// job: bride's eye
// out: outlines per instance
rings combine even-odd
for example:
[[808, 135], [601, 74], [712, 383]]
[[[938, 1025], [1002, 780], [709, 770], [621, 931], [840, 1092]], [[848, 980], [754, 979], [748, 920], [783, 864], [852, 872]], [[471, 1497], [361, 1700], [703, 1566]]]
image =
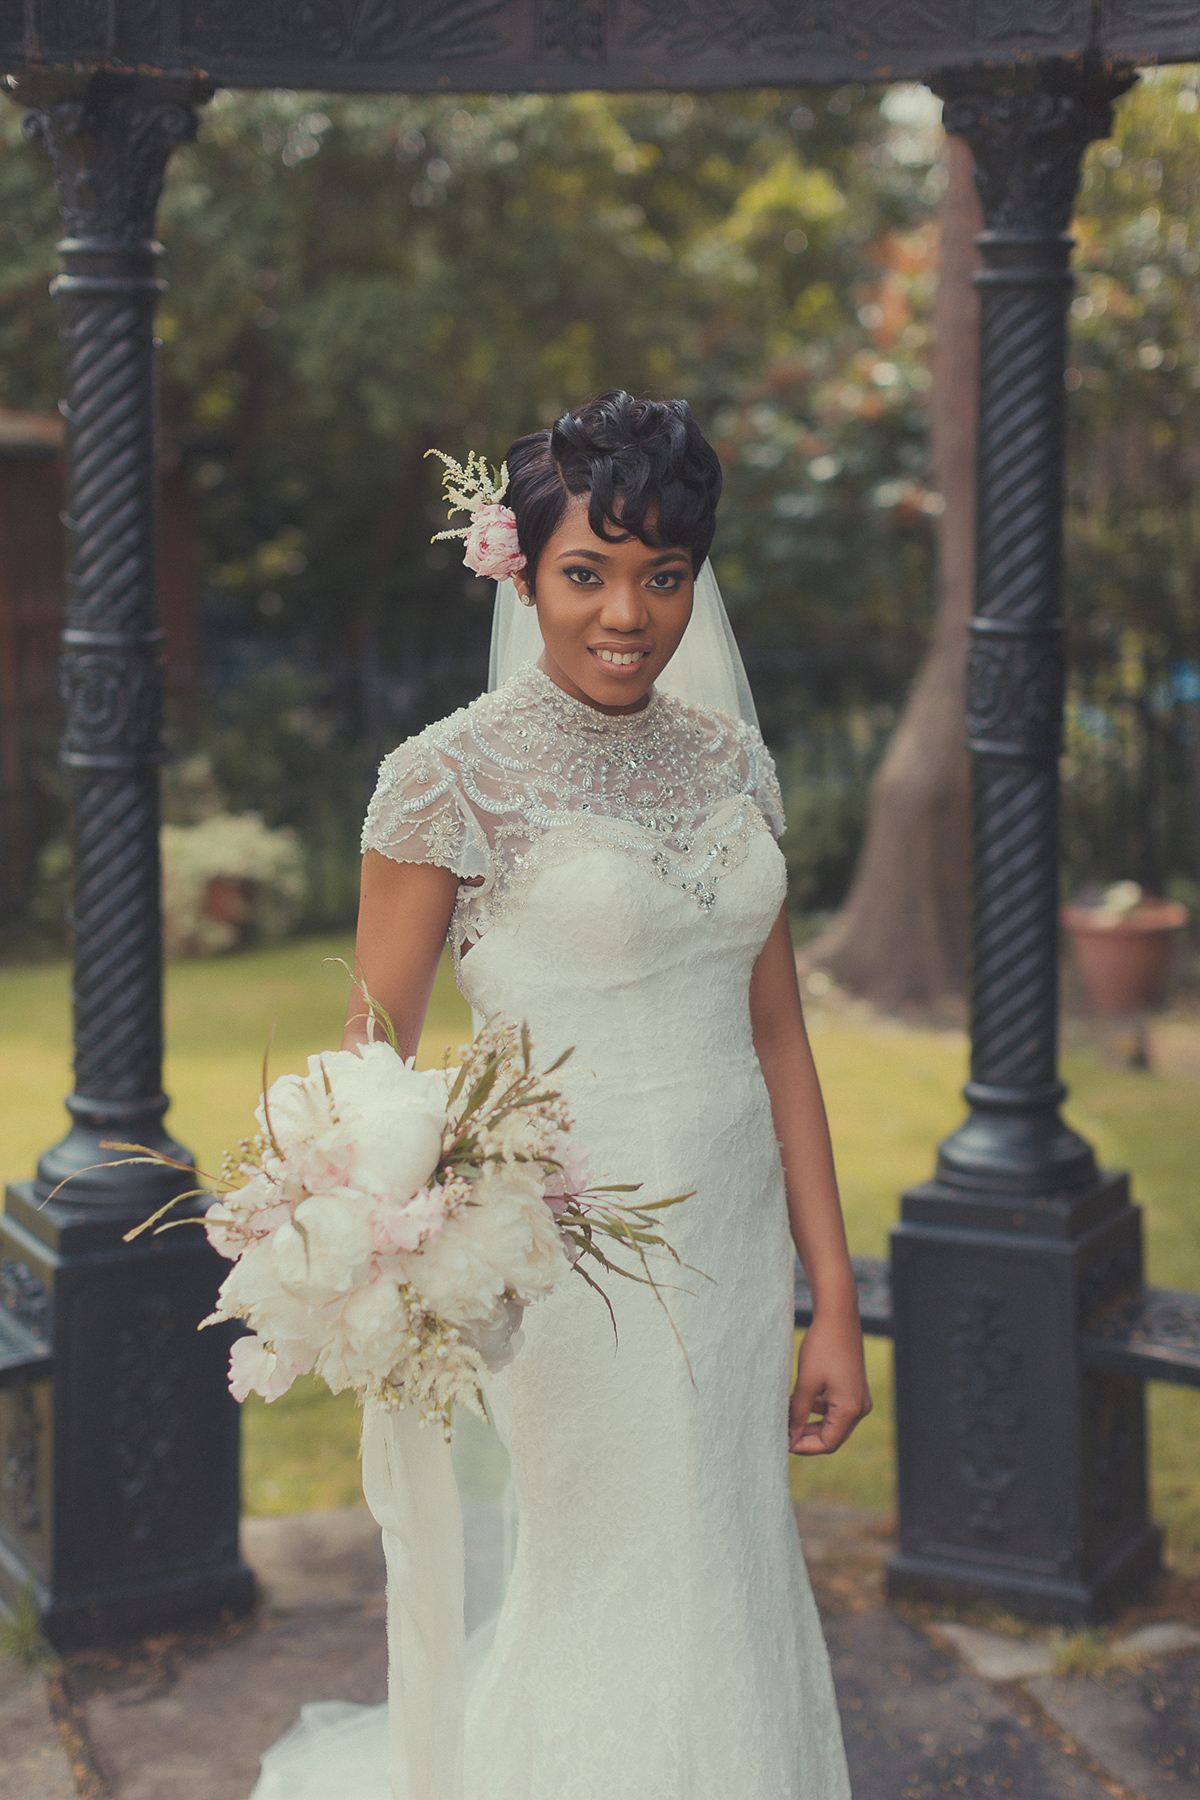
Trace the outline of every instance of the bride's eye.
[[563, 571], [569, 582], [580, 587], [590, 587], [600, 584], [600, 578], [596, 570], [583, 566], [569, 567]]
[[682, 585], [684, 577], [681, 571], [668, 571], [659, 571], [649, 579], [648, 585], [655, 591], [662, 593], [670, 593], [678, 591]]

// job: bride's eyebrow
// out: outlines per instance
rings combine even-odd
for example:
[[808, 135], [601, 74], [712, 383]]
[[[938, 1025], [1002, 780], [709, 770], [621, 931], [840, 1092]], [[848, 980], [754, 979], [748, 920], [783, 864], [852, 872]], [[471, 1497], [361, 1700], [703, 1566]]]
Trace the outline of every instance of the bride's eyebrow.
[[[612, 562], [612, 557], [606, 554], [583, 548], [566, 551], [560, 554], [557, 560], [564, 561], [575, 559], [583, 559], [602, 565]], [[688, 561], [689, 554], [685, 549], [668, 551], [650, 558], [645, 566], [653, 570], [666, 565]]]

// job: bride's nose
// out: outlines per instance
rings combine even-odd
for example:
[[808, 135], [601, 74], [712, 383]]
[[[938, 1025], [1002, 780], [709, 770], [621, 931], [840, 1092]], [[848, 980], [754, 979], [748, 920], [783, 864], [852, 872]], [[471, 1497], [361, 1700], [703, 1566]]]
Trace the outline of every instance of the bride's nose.
[[643, 630], [649, 622], [650, 613], [639, 586], [635, 583], [614, 583], [608, 588], [598, 621], [602, 627], [615, 631], [634, 632]]

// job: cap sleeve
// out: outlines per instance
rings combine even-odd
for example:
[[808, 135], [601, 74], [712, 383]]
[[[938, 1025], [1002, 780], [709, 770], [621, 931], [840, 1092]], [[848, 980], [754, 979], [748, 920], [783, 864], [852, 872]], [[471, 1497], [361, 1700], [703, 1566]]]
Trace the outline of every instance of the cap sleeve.
[[773, 759], [757, 729], [746, 722], [742, 725], [744, 740], [749, 760], [747, 790], [761, 812], [772, 834], [778, 839], [784, 835], [786, 823], [781, 790]]
[[420, 736], [401, 745], [384, 759], [363, 826], [362, 850], [373, 849], [397, 862], [437, 864], [468, 881], [486, 877], [491, 869], [487, 837], [463, 795], [459, 772], [453, 758]]

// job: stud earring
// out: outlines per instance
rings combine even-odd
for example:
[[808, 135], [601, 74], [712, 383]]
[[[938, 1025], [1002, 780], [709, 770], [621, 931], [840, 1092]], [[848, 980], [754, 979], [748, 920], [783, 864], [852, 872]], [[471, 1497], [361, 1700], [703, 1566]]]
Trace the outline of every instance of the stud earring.
[[519, 593], [519, 597], [521, 604], [527, 607], [531, 607], [536, 604], [535, 597], [531, 594]]

